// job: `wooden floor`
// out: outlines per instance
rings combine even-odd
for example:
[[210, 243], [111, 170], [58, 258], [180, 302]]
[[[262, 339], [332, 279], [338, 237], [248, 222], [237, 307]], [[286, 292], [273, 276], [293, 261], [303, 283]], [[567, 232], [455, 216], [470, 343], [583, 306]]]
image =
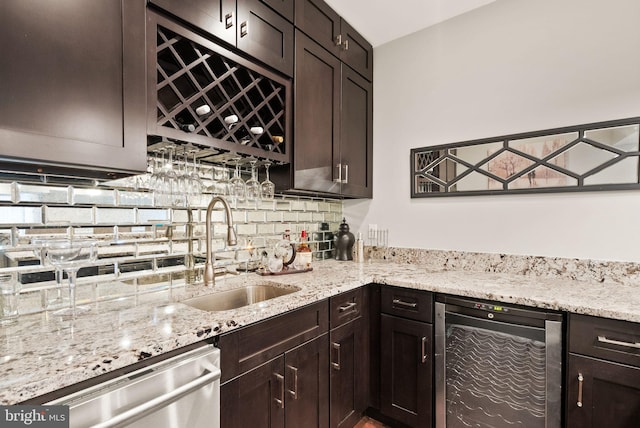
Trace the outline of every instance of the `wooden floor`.
[[388, 426], [381, 423], [375, 420], [365, 416], [353, 427], [356, 428], [388, 428]]

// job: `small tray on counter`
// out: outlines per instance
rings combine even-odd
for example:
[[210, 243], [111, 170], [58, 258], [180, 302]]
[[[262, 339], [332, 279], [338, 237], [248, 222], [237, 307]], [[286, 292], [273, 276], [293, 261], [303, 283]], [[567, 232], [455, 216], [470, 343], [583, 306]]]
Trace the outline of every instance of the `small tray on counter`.
[[262, 276], [282, 275], [291, 274], [303, 273], [312, 271], [313, 269], [311, 266], [310, 268], [302, 269], [286, 268], [279, 272], [271, 272], [266, 270], [262, 271], [259, 270], [255, 272]]

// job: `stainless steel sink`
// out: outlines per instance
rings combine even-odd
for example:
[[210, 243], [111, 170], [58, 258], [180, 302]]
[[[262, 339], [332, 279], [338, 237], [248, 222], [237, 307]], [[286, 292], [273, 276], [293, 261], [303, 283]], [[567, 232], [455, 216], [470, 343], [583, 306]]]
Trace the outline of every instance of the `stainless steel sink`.
[[200, 310], [209, 311], [221, 311], [235, 309], [289, 294], [301, 290], [297, 287], [284, 287], [267, 284], [260, 284], [258, 285], [251, 285], [235, 289], [213, 293], [184, 300], [182, 303]]

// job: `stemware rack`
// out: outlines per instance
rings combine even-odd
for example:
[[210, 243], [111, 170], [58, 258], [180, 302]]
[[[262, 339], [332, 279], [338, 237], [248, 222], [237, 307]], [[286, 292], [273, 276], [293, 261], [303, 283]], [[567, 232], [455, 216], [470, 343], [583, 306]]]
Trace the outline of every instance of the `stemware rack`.
[[149, 64], [156, 64], [156, 70], [148, 76], [149, 85], [148, 152], [164, 137], [177, 142], [188, 142], [209, 151], [206, 157], [199, 157], [201, 162], [224, 163], [230, 158], [251, 156], [270, 160], [279, 163], [290, 163], [291, 91], [291, 80], [246, 59], [171, 21], [156, 17], [155, 30], [156, 47], [150, 49]]

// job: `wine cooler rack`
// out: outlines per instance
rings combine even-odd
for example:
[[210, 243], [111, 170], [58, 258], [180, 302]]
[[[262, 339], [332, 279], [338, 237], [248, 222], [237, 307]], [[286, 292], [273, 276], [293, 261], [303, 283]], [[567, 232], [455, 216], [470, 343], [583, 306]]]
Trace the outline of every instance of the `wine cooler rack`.
[[149, 76], [149, 80], [155, 80], [149, 105], [149, 141], [156, 141], [158, 136], [172, 139], [179, 142], [188, 142], [234, 155], [259, 157], [282, 163], [290, 162], [289, 136], [290, 128], [291, 84], [290, 80], [259, 66], [208, 40], [170, 21], [162, 22], [162, 17], [157, 17], [156, 29], [156, 49], [148, 60], [156, 62], [156, 74]]

